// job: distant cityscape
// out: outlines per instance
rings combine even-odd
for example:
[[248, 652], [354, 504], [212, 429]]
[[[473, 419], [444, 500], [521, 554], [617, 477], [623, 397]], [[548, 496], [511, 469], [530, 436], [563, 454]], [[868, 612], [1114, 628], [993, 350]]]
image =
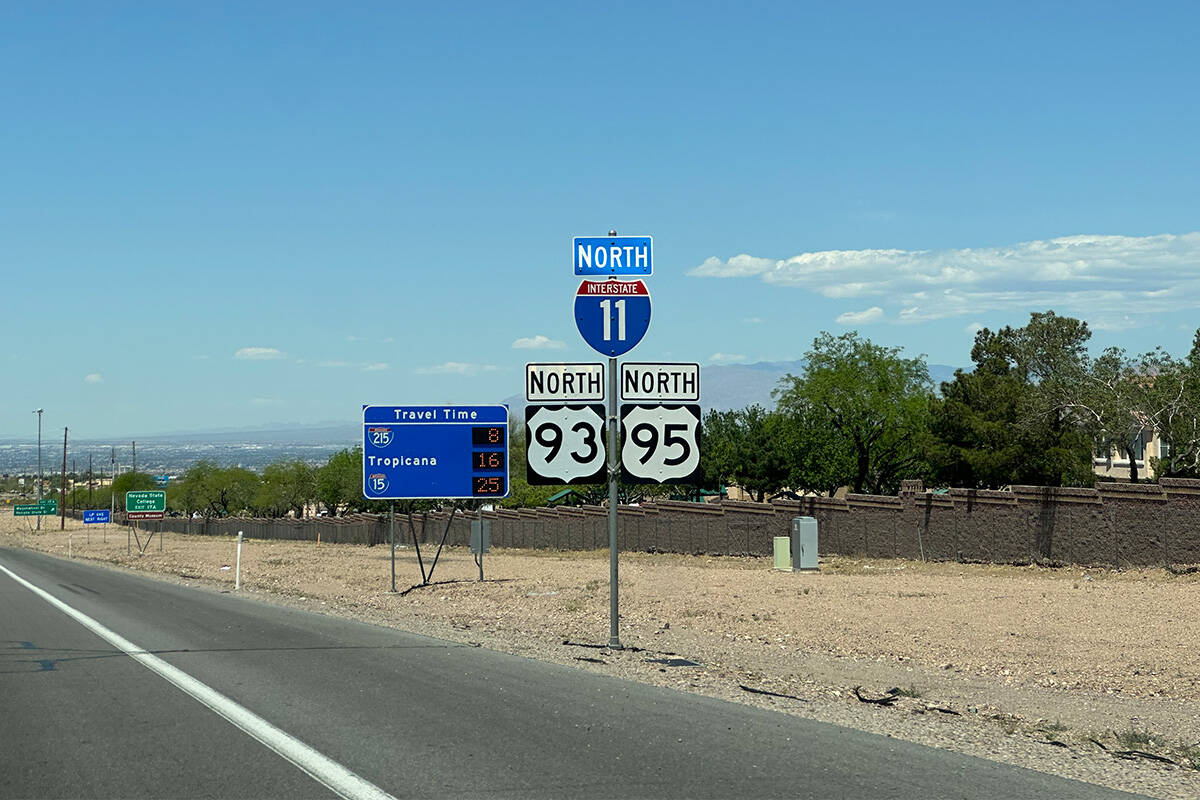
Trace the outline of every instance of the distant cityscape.
[[[322, 441], [197, 441], [184, 438], [176, 439], [164, 438], [137, 442], [137, 468], [140, 473], [180, 475], [200, 459], [210, 459], [222, 467], [240, 466], [256, 471], [275, 461], [298, 459], [315, 465], [324, 464], [333, 453], [358, 443], [352, 436]], [[67, 471], [86, 475], [90, 453], [94, 475], [108, 475], [112, 467], [112, 443], [81, 441], [73, 444], [68, 442]], [[0, 474], [36, 474], [38, 464], [37, 443], [0, 442]], [[43, 440], [42, 448], [42, 474], [58, 473], [62, 466], [62, 443]], [[118, 473], [129, 470], [132, 465], [132, 450], [130, 441], [115, 445], [115, 460]]]

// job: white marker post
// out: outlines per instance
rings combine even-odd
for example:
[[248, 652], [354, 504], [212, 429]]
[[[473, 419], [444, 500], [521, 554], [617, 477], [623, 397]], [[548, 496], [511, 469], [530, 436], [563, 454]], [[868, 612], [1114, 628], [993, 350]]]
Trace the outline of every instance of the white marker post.
[[237, 538], [236, 563], [235, 572], [235, 591], [240, 590], [240, 566], [243, 536], [243, 532], [239, 530]]

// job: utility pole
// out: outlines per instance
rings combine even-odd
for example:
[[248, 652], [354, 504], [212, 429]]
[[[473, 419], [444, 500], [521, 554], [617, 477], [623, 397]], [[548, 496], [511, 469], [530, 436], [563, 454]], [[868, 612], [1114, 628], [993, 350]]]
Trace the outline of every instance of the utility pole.
[[[38, 416], [38, 501], [40, 506], [43, 495], [42, 482], [42, 457], [41, 450], [42, 428], [42, 421], [43, 409], [39, 408], [35, 412]], [[36, 520], [37, 530], [40, 530], [41, 514], [39, 513]]]
[[93, 486], [93, 476], [92, 453], [89, 451], [89, 470], [88, 487], [89, 491], [88, 496], [88, 509], [92, 508], [93, 502], [93, 496], [92, 492]]
[[64, 426], [62, 469], [60, 479], [60, 500], [59, 504], [60, 516], [60, 530], [65, 530], [65, 524], [66, 496], [65, 492], [66, 480], [67, 444], [68, 428]]

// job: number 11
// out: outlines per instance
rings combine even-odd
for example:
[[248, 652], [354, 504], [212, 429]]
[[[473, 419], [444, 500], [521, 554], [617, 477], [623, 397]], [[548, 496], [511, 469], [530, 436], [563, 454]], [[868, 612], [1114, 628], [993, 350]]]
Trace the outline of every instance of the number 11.
[[600, 303], [604, 316], [603, 341], [609, 341], [612, 339], [611, 332], [611, 305], [616, 307], [618, 319], [618, 323], [617, 340], [626, 340], [625, 300], [623, 299], [614, 302], [608, 299], [604, 299]]

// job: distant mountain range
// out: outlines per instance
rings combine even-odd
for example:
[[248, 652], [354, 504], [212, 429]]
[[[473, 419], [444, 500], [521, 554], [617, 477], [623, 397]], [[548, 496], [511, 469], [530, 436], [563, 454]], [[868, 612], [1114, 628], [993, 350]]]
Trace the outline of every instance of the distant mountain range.
[[[770, 393], [780, 386], [780, 381], [789, 374], [799, 376], [806, 366], [803, 360], [703, 366], [701, 372], [701, 404], [705, 412], [712, 409], [723, 410], [739, 409], [756, 404], [773, 409], [775, 402]], [[953, 378], [956, 367], [932, 363], [928, 368], [935, 387]], [[524, 395], [513, 395], [502, 401], [515, 410], [524, 408], [526, 404]]]

